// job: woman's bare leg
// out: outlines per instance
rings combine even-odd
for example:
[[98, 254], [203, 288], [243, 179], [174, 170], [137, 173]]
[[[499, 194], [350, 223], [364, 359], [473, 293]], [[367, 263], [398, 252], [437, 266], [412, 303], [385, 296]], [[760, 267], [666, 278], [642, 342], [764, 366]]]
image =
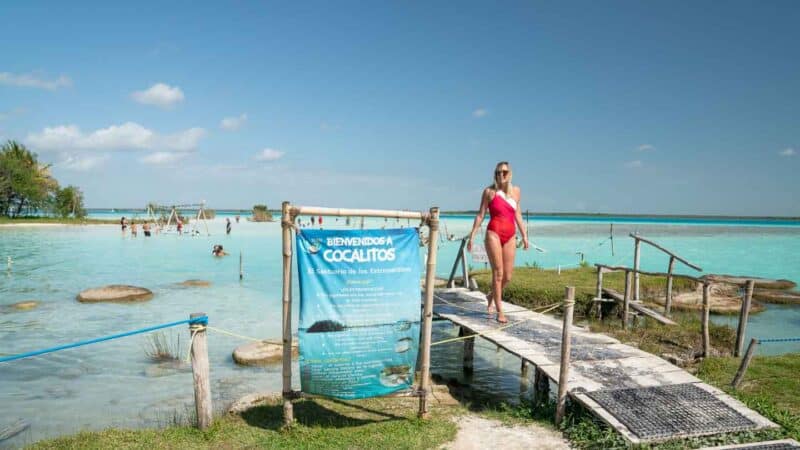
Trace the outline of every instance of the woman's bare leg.
[[[513, 272], [515, 260], [516, 243], [514, 239], [510, 239], [502, 247], [503, 273], [501, 285], [501, 291], [507, 286], [511, 279]], [[497, 307], [498, 315], [498, 321], [505, 323], [507, 320], [502, 310], [502, 295], [498, 297], [494, 297], [494, 300]]]
[[488, 311], [492, 313], [492, 302], [498, 305], [498, 299], [502, 298], [503, 264], [503, 257], [502, 246], [499, 237], [492, 231], [486, 231], [485, 245], [490, 265], [492, 269], [491, 289], [490, 296], [488, 296]]

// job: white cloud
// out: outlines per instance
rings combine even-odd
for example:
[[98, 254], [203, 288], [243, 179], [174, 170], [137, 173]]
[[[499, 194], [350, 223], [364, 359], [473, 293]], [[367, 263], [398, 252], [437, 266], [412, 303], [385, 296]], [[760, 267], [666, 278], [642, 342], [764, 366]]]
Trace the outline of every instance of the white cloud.
[[653, 145], [649, 144], [645, 144], [638, 146], [636, 150], [642, 152], [653, 151], [656, 149]]
[[644, 163], [640, 160], [634, 160], [625, 163], [625, 167], [631, 169], [635, 169], [643, 167]]
[[484, 108], [478, 108], [472, 112], [472, 116], [476, 118], [481, 118], [487, 115], [488, 114], [488, 110]]
[[64, 169], [76, 171], [89, 171], [95, 168], [100, 167], [109, 159], [109, 156], [105, 154], [77, 155], [63, 154], [60, 162], [56, 163], [56, 166]]
[[790, 157], [796, 155], [796, 150], [792, 148], [787, 148], [785, 149], [779, 153], [782, 156], [786, 157]]
[[156, 152], [148, 155], [140, 159], [140, 162], [150, 165], [167, 165], [181, 160], [190, 154], [186, 152]]
[[24, 142], [37, 151], [95, 150], [106, 151], [131, 150], [159, 150], [190, 151], [195, 149], [206, 134], [205, 130], [201, 128], [192, 128], [170, 135], [162, 136], [134, 122], [127, 122], [120, 125], [114, 125], [85, 134], [76, 125], [62, 125], [46, 128], [40, 132], [29, 134]]
[[260, 152], [255, 155], [254, 159], [261, 161], [274, 161], [279, 159], [285, 154], [284, 152], [269, 148], [265, 148]]
[[323, 131], [337, 131], [341, 128], [339, 127], [341, 126], [324, 121], [320, 123], [320, 130]]
[[235, 131], [239, 129], [247, 122], [248, 118], [247, 114], [244, 113], [237, 117], [227, 117], [222, 120], [220, 124], [220, 127], [228, 131]]
[[136, 101], [143, 104], [152, 105], [163, 108], [169, 108], [184, 100], [184, 95], [182, 90], [178, 86], [172, 87], [163, 83], [158, 83], [145, 90], [133, 92], [130, 96]]
[[49, 90], [53, 91], [62, 87], [68, 87], [72, 85], [72, 81], [69, 77], [62, 75], [53, 80], [44, 79], [34, 74], [15, 74], [7, 72], [0, 72], [0, 84], [21, 87], [29, 87]]

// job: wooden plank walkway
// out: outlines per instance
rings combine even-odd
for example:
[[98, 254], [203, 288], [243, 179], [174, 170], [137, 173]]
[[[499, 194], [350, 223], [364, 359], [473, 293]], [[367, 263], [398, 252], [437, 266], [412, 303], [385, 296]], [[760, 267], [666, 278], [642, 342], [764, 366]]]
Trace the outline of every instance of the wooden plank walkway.
[[[778, 426], [720, 390], [704, 383], [684, 370], [654, 355], [621, 343], [615, 338], [591, 332], [581, 327], [573, 327], [568, 392], [571, 398], [580, 403], [634, 444], [662, 441], [676, 438], [716, 434], [724, 431], [705, 427], [709, 423], [719, 423], [729, 419], [727, 432], [748, 429], [774, 428]], [[506, 304], [504, 310], [511, 326], [499, 329], [504, 326], [486, 315], [486, 302], [484, 294], [459, 288], [437, 290], [434, 299], [434, 315], [473, 332], [533, 365], [555, 383], [559, 381], [562, 322], [550, 316], [537, 313], [515, 305]], [[681, 429], [681, 422], [691, 422], [699, 417], [707, 422], [693, 424], [695, 428]], [[693, 403], [685, 398], [696, 399]], [[644, 424], [640, 419], [651, 421]]]

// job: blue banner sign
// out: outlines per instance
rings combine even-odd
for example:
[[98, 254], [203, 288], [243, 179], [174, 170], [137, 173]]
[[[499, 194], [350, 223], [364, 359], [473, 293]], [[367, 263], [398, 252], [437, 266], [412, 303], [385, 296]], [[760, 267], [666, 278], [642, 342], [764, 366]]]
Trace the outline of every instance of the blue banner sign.
[[419, 343], [419, 328], [421, 315], [419, 238], [416, 228], [377, 230], [298, 230], [296, 242], [300, 293], [299, 343], [301, 387], [304, 392], [346, 399], [364, 398], [385, 395], [412, 386]]

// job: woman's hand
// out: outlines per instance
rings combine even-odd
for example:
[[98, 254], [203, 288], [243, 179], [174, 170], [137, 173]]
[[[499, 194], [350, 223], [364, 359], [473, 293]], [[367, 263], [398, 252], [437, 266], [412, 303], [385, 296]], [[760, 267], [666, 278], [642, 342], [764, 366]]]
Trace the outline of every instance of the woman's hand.
[[467, 251], [470, 252], [471, 252], [472, 248], [472, 237], [470, 237], [467, 242]]
[[529, 241], [526, 235], [523, 239], [523, 247], [526, 252], [529, 248]]

